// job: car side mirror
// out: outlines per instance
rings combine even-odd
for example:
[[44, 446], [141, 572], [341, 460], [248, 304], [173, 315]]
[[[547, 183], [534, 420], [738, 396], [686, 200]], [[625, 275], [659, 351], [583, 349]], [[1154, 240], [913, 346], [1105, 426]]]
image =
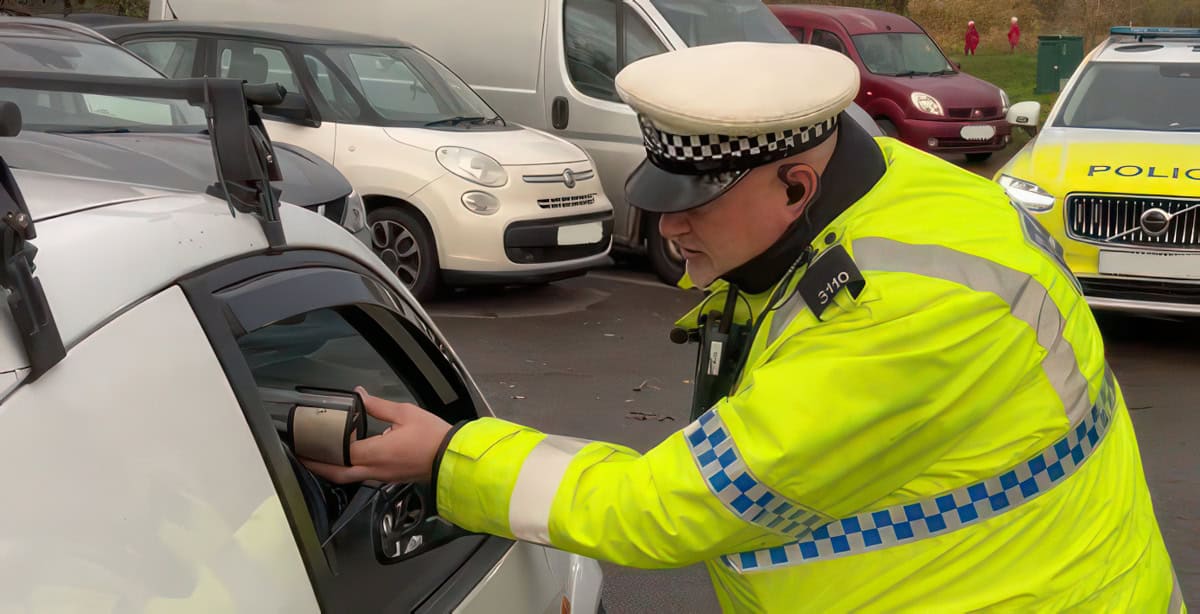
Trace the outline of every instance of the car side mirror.
[[1034, 101], [1023, 101], [1015, 104], [1011, 106], [1006, 116], [1006, 121], [1011, 125], [1023, 128], [1031, 134], [1035, 134], [1037, 131], [1041, 108], [1041, 103]]
[[305, 96], [295, 92], [288, 92], [279, 104], [263, 107], [263, 114], [273, 119], [276, 118], [312, 127], [317, 127], [321, 124], [314, 114]]

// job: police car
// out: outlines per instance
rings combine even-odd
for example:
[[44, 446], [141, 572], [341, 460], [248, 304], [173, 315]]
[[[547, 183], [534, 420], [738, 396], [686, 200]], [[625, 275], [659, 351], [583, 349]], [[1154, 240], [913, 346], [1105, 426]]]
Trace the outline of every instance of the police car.
[[[298, 206], [280, 205], [269, 181], [278, 177], [279, 162], [252, 106], [281, 100], [283, 91], [227, 79], [132, 79], [0, 70], [0, 80], [9, 90], [87, 92], [97, 95], [184, 99], [208, 114], [219, 180], [207, 194], [10, 168], [0, 159], [0, 283], [8, 302], [0, 312], [0, 474], [8, 493], [0, 518], [0, 612], [596, 612], [602, 574], [597, 561], [521, 542], [466, 532], [439, 519], [427, 485], [365, 483], [339, 486], [321, 480], [297, 461], [299, 406], [273, 402], [313, 390], [329, 397], [359, 385], [393, 400], [418, 403], [452, 421], [491, 414], [477, 387], [437, 328], [396, 275], [364, 245], [329, 219]], [[21, 130], [20, 106], [0, 98], [0, 139]], [[386, 426], [371, 419], [358, 433], [380, 433]]]
[[[1200, 315], [1200, 103], [1200, 29], [1114, 27], [1109, 38], [1090, 53], [1067, 82], [1041, 131], [994, 176], [1016, 203], [1031, 213], [1061, 244], [1063, 257], [1080, 281], [1090, 303], [1094, 308], [1177, 315]], [[1040, 109], [1035, 101], [1013, 105], [1008, 120], [1016, 126], [1036, 127]]]

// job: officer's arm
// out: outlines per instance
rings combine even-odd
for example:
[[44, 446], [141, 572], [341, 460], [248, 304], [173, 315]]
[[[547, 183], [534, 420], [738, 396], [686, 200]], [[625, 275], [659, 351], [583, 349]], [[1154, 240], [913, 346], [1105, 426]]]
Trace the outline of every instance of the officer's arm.
[[680, 566], [734, 552], [783, 544], [826, 522], [861, 511], [900, 488], [939, 457], [990, 408], [998, 387], [1013, 386], [1024, 371], [992, 368], [995, 336], [977, 334], [981, 327], [962, 322], [953, 328], [935, 316], [872, 324], [869, 333], [841, 327], [799, 335], [786, 342], [768, 364], [756, 370], [741, 394], [721, 401], [708, 414], [643, 455], [617, 445], [555, 437], [489, 417], [466, 424], [451, 439], [439, 462], [436, 485], [438, 508], [443, 517], [468, 529], [515, 537], [630, 566], [647, 567]]

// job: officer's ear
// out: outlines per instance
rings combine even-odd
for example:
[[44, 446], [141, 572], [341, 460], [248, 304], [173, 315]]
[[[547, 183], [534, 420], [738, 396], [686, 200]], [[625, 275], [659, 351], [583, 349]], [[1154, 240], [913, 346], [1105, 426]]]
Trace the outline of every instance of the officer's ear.
[[796, 163], [779, 166], [778, 177], [787, 187], [787, 206], [796, 208], [797, 214], [804, 209], [807, 204], [813, 200], [818, 192], [820, 177], [813, 167], [804, 163]]

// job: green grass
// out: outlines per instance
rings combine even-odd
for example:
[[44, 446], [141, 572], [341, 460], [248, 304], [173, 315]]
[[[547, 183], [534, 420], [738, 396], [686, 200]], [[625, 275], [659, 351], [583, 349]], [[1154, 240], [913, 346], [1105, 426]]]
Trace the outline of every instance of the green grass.
[[1037, 57], [1032, 53], [1018, 53], [1014, 55], [1002, 52], [979, 49], [977, 55], [965, 56], [960, 53], [949, 53], [950, 58], [961, 65], [963, 71], [1004, 89], [1013, 104], [1031, 100], [1040, 102], [1042, 106], [1039, 124], [1044, 123], [1050, 109], [1057, 97], [1057, 93], [1035, 94]]

